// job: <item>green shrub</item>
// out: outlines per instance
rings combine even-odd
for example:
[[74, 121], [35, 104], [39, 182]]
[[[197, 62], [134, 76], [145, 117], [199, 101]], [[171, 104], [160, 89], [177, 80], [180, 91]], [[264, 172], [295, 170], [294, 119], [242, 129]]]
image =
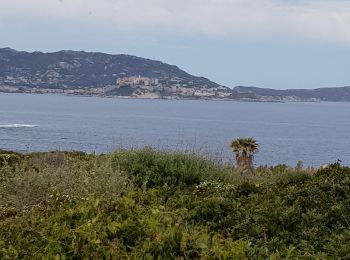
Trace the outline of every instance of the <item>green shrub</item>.
[[60, 194], [80, 198], [86, 198], [98, 196], [103, 198], [117, 196], [127, 191], [131, 187], [131, 183], [126, 175], [119, 171], [111, 168], [111, 158], [109, 155], [105, 156], [93, 157], [89, 159], [77, 157], [62, 153], [43, 153], [41, 154], [35, 154], [24, 159], [23, 162], [14, 169], [6, 167], [0, 168], [0, 178], [1, 182], [0, 191], [0, 205], [4, 205], [22, 209], [45, 203], [49, 197], [56, 194]]
[[283, 187], [290, 185], [303, 185], [303, 183], [311, 179], [312, 178], [310, 174], [303, 172], [293, 172], [293, 171], [286, 174], [284, 174], [278, 177], [277, 184], [279, 184]]
[[14, 166], [20, 162], [21, 160], [21, 159], [20, 155], [8, 153], [3, 153], [1, 154], [0, 155], [0, 169], [1, 167], [10, 166]]
[[[350, 255], [349, 247], [350, 207], [350, 169], [337, 163], [316, 172], [286, 167], [260, 167], [257, 175], [248, 180], [237, 177], [224, 165], [193, 155], [144, 149], [133, 151], [120, 151], [107, 155], [91, 155], [78, 153], [56, 152], [19, 155], [11, 165], [7, 162], [0, 169], [0, 259], [196, 259], [348, 259]], [[12, 153], [0, 152], [7, 155]]]
[[228, 178], [230, 171], [223, 167], [212, 161], [206, 160], [194, 154], [189, 155], [175, 152], [161, 152], [148, 148], [140, 150], [116, 152], [113, 156], [113, 165], [114, 169], [118, 169], [127, 173], [131, 176], [138, 187], [146, 186], [147, 188], [169, 186], [167, 187], [178, 187], [176, 186], [187, 187], [198, 184], [202, 181], [207, 180], [218, 180]]
[[194, 211], [194, 216], [193, 218], [197, 221], [201, 221], [205, 223], [211, 222], [215, 223], [220, 221], [221, 220], [222, 220], [226, 213], [225, 211], [224, 202], [224, 198], [220, 197], [211, 197], [201, 200], [199, 204], [193, 209]]

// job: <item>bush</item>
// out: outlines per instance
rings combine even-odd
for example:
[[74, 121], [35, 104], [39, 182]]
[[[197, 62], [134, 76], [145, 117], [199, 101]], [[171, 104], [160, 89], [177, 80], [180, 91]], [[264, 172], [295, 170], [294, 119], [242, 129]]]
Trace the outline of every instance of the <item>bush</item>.
[[284, 174], [278, 177], [277, 184], [279, 184], [283, 187], [285, 187], [289, 185], [301, 185], [312, 178], [310, 174], [303, 172], [293, 172], [293, 171], [286, 174]]
[[115, 152], [112, 156], [112, 160], [113, 168], [127, 173], [131, 176], [138, 187], [145, 187], [149, 188], [166, 186], [171, 187], [189, 187], [198, 184], [202, 181], [207, 180], [222, 180], [228, 177], [230, 172], [226, 168], [219, 165], [215, 161], [206, 160], [194, 154], [186, 154], [174, 152], [171, 153], [158, 151], [148, 148], [140, 150]]
[[248, 180], [233, 176], [229, 168], [198, 156], [142, 149], [134, 151], [120, 151], [107, 155], [94, 155], [56, 152], [19, 155], [13, 165], [5, 164], [0, 170], [0, 259], [72, 258], [79, 259], [87, 258], [168, 259], [270, 259], [349, 259], [350, 193], [350, 169], [337, 163], [315, 172], [281, 166], [277, 168], [261, 167], [258, 175]]
[[4, 153], [0, 154], [0, 168], [7, 166], [11, 166], [11, 167], [16, 165], [17, 164], [21, 161], [21, 159], [20, 155], [8, 153]]
[[100, 197], [104, 198], [117, 196], [127, 191], [132, 186], [126, 175], [117, 170], [112, 169], [110, 155], [102, 156], [78, 158], [74, 155], [59, 153], [43, 153], [41, 154], [33, 154], [23, 159], [21, 163], [15, 168], [3, 167], [0, 171], [0, 178], [1, 182], [0, 191], [0, 205], [22, 209], [45, 203], [49, 197], [58, 194], [81, 198]]

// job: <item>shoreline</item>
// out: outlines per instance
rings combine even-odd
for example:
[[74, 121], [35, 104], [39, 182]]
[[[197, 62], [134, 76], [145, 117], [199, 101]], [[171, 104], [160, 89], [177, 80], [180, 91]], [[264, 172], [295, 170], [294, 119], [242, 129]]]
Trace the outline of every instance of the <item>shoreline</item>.
[[319, 103], [323, 102], [332, 103], [350, 103], [346, 101], [330, 101], [316, 100], [318, 101], [312, 100], [291, 100], [287, 101], [283, 100], [254, 100], [240, 99], [218, 98], [200, 98], [190, 97], [186, 98], [172, 97], [164, 97], [158, 98], [150, 97], [152, 98], [144, 97], [120, 96], [98, 95], [77, 94], [57, 93], [44, 93], [22, 92], [0, 91], [0, 94], [18, 94], [41, 95], [55, 96], [78, 97], [91, 97], [100, 98], [119, 99], [142, 100], [175, 100], [182, 101], [186, 100], [193, 101], [219, 101], [232, 102], [255, 103]]

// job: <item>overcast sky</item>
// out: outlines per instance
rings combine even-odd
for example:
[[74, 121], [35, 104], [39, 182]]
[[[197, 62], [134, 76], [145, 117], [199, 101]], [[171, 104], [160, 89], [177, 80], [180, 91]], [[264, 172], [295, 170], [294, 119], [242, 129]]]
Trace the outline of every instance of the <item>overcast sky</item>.
[[54, 51], [66, 49], [107, 52], [115, 54], [124, 53], [160, 60], [176, 65], [190, 73], [206, 77], [221, 84], [231, 87], [238, 85], [278, 88], [308, 88], [342, 86], [350, 85], [350, 0], [0, 0], [0, 47], [10, 47], [20, 50], [35, 51]]

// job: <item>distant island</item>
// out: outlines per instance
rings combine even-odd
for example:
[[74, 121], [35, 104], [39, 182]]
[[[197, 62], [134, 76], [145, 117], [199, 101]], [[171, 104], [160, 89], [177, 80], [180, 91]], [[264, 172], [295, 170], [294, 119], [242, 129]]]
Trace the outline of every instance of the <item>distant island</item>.
[[323, 88], [311, 90], [302, 89], [280, 90], [240, 86], [232, 88], [220, 85], [205, 78], [191, 75], [175, 66], [158, 61], [127, 55], [113, 55], [102, 53], [95, 53], [80, 51], [62, 51], [51, 53], [17, 51], [9, 48], [0, 48], [0, 92], [13, 93], [25, 93], [56, 94], [115, 97], [144, 98], [153, 99], [203, 99], [272, 102], [302, 101], [306, 102], [329, 101], [350, 101], [350, 87], [328, 88]]

